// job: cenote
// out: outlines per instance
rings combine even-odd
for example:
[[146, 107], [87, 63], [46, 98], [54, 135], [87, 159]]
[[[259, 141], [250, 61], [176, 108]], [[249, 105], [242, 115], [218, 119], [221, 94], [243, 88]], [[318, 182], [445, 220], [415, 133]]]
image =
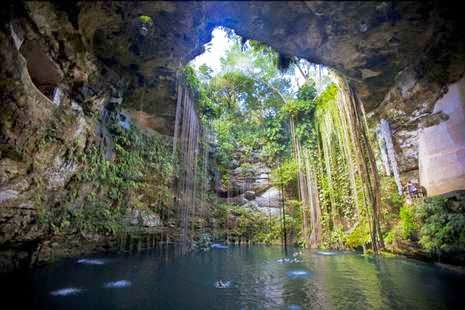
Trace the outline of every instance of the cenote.
[[[194, 252], [187, 255], [180, 255], [180, 250], [170, 246], [142, 252], [135, 255], [117, 255], [99, 256], [92, 259], [105, 260], [103, 265], [78, 263], [78, 258], [65, 260], [10, 279], [2, 279], [2, 293], [4, 303], [11, 300], [18, 308], [24, 307], [35, 309], [349, 309], [462, 309], [465, 305], [461, 295], [465, 289], [465, 275], [441, 268], [432, 264], [396, 257], [368, 257], [352, 252], [334, 252], [333, 256], [321, 255], [311, 250], [289, 249], [289, 257], [297, 257], [301, 259], [298, 263], [278, 263], [283, 256], [283, 249], [277, 246], [232, 246], [225, 249], [215, 249], [205, 252]], [[231, 283], [227, 288], [216, 288], [215, 284], [219, 280]]]
[[442, 309], [465, 308], [465, 66], [465, 30], [460, 5], [433, 1], [20, 1], [7, 1], [0, 14], [0, 249], [1, 309], [11, 304], [20, 309]]

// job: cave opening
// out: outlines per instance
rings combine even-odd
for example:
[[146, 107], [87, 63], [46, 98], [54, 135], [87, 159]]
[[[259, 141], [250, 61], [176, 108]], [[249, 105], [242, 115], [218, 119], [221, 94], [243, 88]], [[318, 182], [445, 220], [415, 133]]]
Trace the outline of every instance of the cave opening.
[[28, 72], [32, 81], [39, 91], [43, 94], [55, 104], [59, 106], [63, 94], [62, 90], [58, 87], [63, 78], [63, 73], [56, 63], [45, 50], [41, 43], [35, 40], [30, 41], [26, 40], [21, 46], [20, 51], [26, 60]]

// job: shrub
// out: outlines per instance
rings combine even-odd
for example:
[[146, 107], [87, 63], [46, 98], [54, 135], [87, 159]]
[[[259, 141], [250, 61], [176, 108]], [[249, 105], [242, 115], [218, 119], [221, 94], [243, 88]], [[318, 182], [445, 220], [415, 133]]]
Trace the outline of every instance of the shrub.
[[441, 197], [432, 197], [422, 200], [417, 207], [416, 214], [417, 218], [422, 222], [420, 244], [427, 250], [435, 254], [440, 254], [450, 252], [454, 252], [465, 251], [465, 213], [451, 209], [447, 203], [447, 198]]
[[201, 251], [206, 251], [209, 249], [212, 242], [212, 236], [208, 233], [202, 233], [199, 237], [197, 241], [194, 242], [194, 247]]
[[405, 239], [415, 240], [417, 236], [418, 230], [418, 223], [416, 222], [415, 213], [415, 206], [411, 206], [405, 205], [400, 208], [400, 223], [399, 221], [401, 237]]
[[364, 246], [365, 245], [370, 243], [371, 241], [368, 224], [366, 221], [359, 223], [350, 233], [345, 239], [345, 245], [350, 248], [356, 249]]

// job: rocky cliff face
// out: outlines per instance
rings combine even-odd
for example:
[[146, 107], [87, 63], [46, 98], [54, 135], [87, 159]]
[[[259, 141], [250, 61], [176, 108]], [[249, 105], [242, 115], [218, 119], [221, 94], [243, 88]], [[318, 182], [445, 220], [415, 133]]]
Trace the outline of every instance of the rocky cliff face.
[[281, 195], [280, 190], [274, 187], [271, 180], [271, 168], [259, 158], [258, 152], [254, 151], [249, 155], [239, 148], [232, 156], [233, 160], [227, 170], [226, 179], [217, 178], [215, 189], [216, 193], [226, 201], [224, 202], [232, 203], [273, 215], [279, 215], [281, 206]]
[[[79, 234], [71, 237], [74, 241], [66, 241], [66, 236], [57, 237], [43, 221], [49, 220], [43, 215], [65, 207], [76, 210], [88, 206], [88, 198], [92, 195], [101, 195], [90, 181], [81, 177], [90, 171], [89, 154], [92, 147], [101, 148], [108, 160], [114, 159], [114, 149], [104, 117], [109, 109], [120, 105], [127, 90], [128, 82], [123, 73], [116, 73], [97, 59], [83, 40], [81, 33], [71, 22], [66, 14], [50, 3], [32, 3], [11, 7], [14, 13], [9, 22], [3, 26], [0, 35], [1, 48], [0, 57], [2, 65], [0, 69], [1, 82], [0, 147], [0, 270], [6, 270], [38, 261], [50, 259], [54, 255], [59, 256], [75, 254], [97, 247], [97, 243], [88, 246], [81, 246], [87, 241], [106, 241], [104, 236]], [[151, 224], [156, 216], [150, 214]]]
[[[391, 122], [400, 170], [404, 173], [412, 172], [418, 176], [418, 126], [425, 123], [432, 113], [434, 103], [442, 96], [448, 85], [458, 80], [464, 71], [464, 58], [463, 27], [459, 27], [458, 8], [453, 5], [443, 7], [433, 2], [342, 2], [235, 2], [123, 3], [111, 4], [93, 3], [79, 6], [79, 20], [94, 20], [90, 25], [81, 23], [87, 41], [92, 42], [97, 55], [110, 63], [133, 69], [143, 87], [135, 88], [128, 105], [155, 116], [168, 132], [172, 130], [175, 74], [178, 67], [202, 52], [202, 45], [209, 41], [211, 30], [218, 25], [229, 27], [245, 38], [259, 40], [270, 45], [286, 56], [297, 56], [331, 67], [346, 77], [364, 103], [367, 112], [372, 112], [374, 122], [384, 117]], [[147, 35], [142, 37], [138, 33], [136, 20], [139, 15], [148, 15], [154, 20]], [[94, 16], [105, 16], [100, 23], [95, 20]]]
[[[333, 68], [347, 78], [363, 102], [373, 123], [384, 117], [390, 121], [399, 165], [402, 172], [418, 174], [418, 129], [446, 121], [447, 117], [434, 110], [435, 103], [446, 91], [448, 86], [459, 79], [465, 70], [465, 53], [464, 28], [459, 25], [461, 10], [452, 3], [443, 8], [436, 2], [233, 2], [93, 2], [71, 3], [21, 2], [8, 4], [3, 11], [0, 35], [0, 87], [1, 103], [0, 126], [0, 247], [6, 256], [19, 255], [24, 258], [32, 255], [38, 243], [45, 235], [37, 221], [38, 202], [48, 208], [60, 207], [60, 202], [69, 199], [69, 190], [87, 166], [80, 159], [89, 145], [98, 144], [106, 145], [105, 132], [99, 124], [98, 116], [106, 105], [120, 105], [143, 128], [169, 134], [173, 133], [176, 105], [176, 78], [179, 68], [201, 52], [215, 26], [228, 26], [245, 38], [259, 40], [270, 45], [286, 56], [298, 56]], [[84, 183], [77, 190], [85, 196], [93, 189]], [[143, 24], [139, 16], [149, 16], [151, 21]]]

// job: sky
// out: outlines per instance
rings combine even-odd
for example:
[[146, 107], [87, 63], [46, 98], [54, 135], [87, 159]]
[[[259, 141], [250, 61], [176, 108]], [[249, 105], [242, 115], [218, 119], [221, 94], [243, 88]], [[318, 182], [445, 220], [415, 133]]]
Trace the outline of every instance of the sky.
[[197, 69], [203, 64], [205, 64], [213, 70], [214, 74], [218, 73], [221, 67], [220, 58], [224, 56], [229, 47], [231, 47], [232, 43], [227, 37], [226, 33], [223, 29], [219, 28], [215, 28], [212, 32], [212, 41], [205, 45], [206, 51], [192, 60], [191, 65]]

